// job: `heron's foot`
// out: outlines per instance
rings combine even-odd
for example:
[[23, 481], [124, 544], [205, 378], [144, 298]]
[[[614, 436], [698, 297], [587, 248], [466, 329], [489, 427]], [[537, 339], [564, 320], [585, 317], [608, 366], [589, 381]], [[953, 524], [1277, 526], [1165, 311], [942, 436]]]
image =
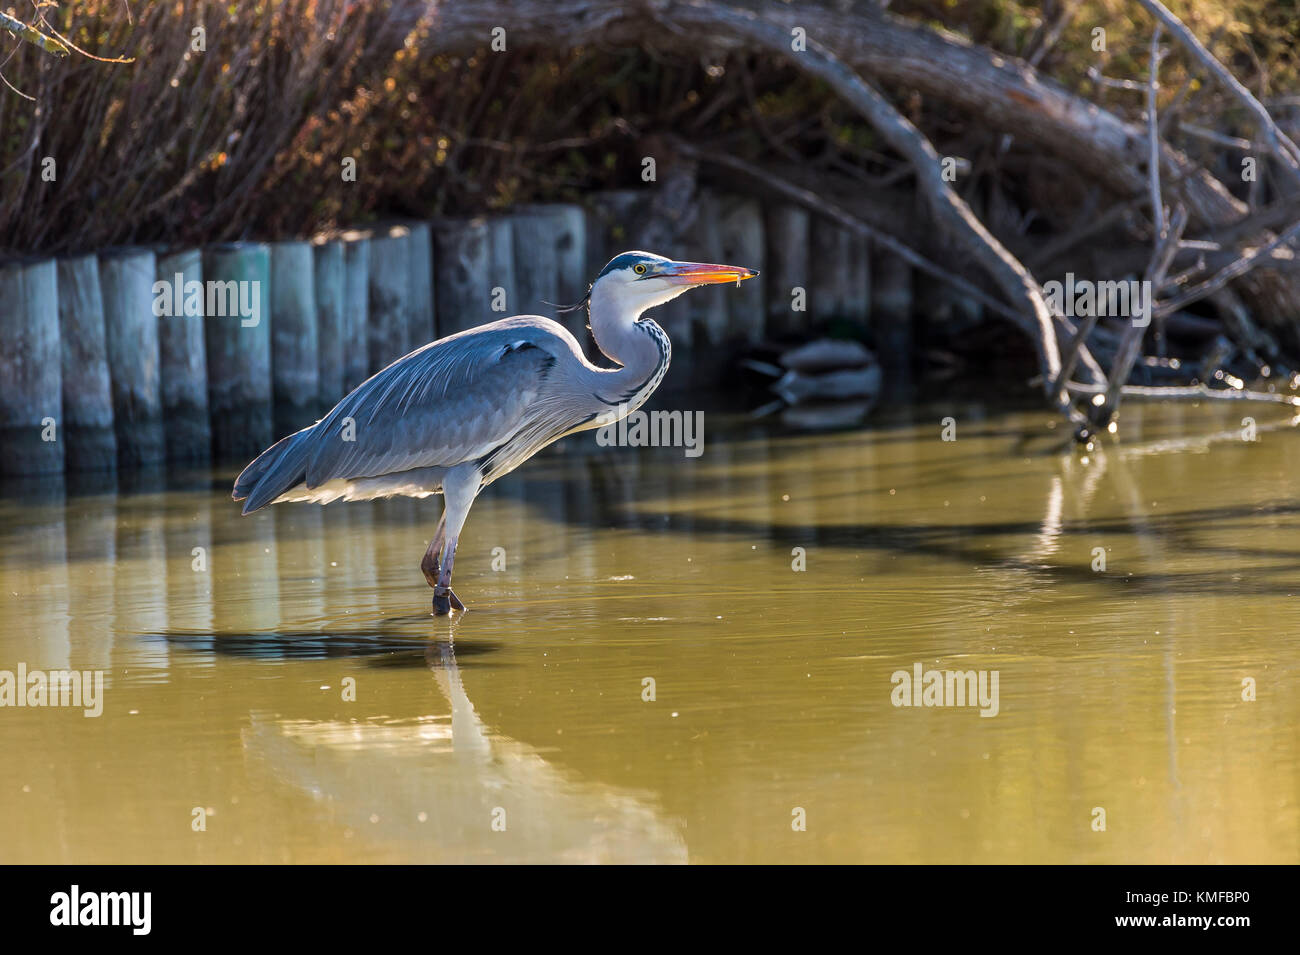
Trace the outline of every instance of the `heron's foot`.
[[437, 589], [437, 583], [440, 573], [439, 559], [430, 552], [425, 555], [421, 562], [421, 569], [430, 587]]
[[435, 587], [433, 602], [433, 613], [438, 616], [447, 615], [453, 610], [464, 612], [465, 606], [449, 587]]

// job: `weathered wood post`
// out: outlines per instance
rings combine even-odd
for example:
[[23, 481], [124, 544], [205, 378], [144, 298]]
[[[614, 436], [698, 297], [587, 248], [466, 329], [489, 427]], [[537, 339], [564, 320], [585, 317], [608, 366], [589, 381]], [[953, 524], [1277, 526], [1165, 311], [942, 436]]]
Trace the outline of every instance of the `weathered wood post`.
[[368, 305], [370, 242], [367, 232], [350, 231], [343, 234], [344, 266], [344, 318], [342, 327], [343, 355], [343, 392], [348, 393], [365, 380], [369, 373], [368, 343], [369, 309]]
[[[725, 195], [717, 198], [717, 219], [720, 248], [719, 262], [766, 272], [764, 220], [757, 200]], [[739, 288], [731, 289], [727, 298], [729, 338], [751, 343], [761, 341], [764, 335], [766, 312], [765, 278], [743, 282]]]
[[396, 225], [376, 230], [370, 237], [369, 278], [368, 373], [373, 374], [410, 351], [411, 276], [409, 230], [406, 226]]
[[[703, 344], [721, 345], [728, 337], [728, 298], [738, 290], [730, 287], [705, 286], [678, 300], [688, 302], [691, 316], [693, 340]], [[717, 215], [717, 198], [706, 190], [699, 193], [699, 212], [685, 254], [689, 259], [724, 264], [744, 264], [728, 262], [725, 257]], [[705, 356], [704, 349], [696, 348], [693, 353], [698, 360]], [[720, 360], [723, 354], [717, 351], [716, 355]]]
[[809, 314], [813, 324], [823, 324], [835, 318], [865, 322], [870, 312], [870, 273], [869, 240], [828, 219], [816, 217], [811, 224]]
[[[583, 310], [558, 316], [544, 301], [569, 306], [583, 297], [591, 280], [587, 275], [586, 216], [581, 206], [573, 204], [524, 205], [514, 220], [514, 257], [521, 298], [521, 311], [555, 316], [581, 342], [586, 334], [586, 314]], [[540, 272], [551, 268], [554, 276], [549, 280]]]
[[271, 363], [271, 324], [268, 317], [270, 284], [270, 250], [266, 244], [238, 242], [213, 246], [205, 250], [202, 263], [206, 289], [205, 318], [205, 345], [207, 350], [209, 401], [214, 456], [221, 459], [248, 459], [273, 443]]
[[314, 291], [317, 313], [318, 393], [317, 398], [321, 414], [333, 406], [344, 394], [345, 312], [345, 277], [344, 244], [337, 240], [318, 240], [313, 243], [313, 269]]
[[275, 437], [282, 437], [309, 425], [318, 417], [319, 372], [318, 365], [317, 308], [315, 298], [314, 260], [311, 244], [305, 241], [275, 242], [271, 247], [270, 313], [272, 356], [272, 393], [274, 405]]
[[809, 264], [810, 216], [806, 209], [790, 203], [778, 203], [765, 208], [766, 261], [767, 335], [777, 338], [807, 336], [809, 330], [807, 302], [810, 275]]
[[435, 276], [436, 272], [430, 225], [424, 221], [407, 225], [409, 230], [410, 306], [407, 346], [412, 350], [437, 339], [446, 333], [439, 330], [436, 320]]
[[108, 365], [106, 333], [97, 257], [90, 254], [62, 259], [57, 262], [59, 329], [63, 399], [62, 430], [65, 464], [68, 471], [112, 469], [116, 467], [117, 448], [113, 422], [112, 384]]
[[491, 309], [492, 302], [490, 234], [486, 219], [441, 219], [435, 225], [434, 242], [436, 269], [435, 283], [439, 334], [445, 336], [503, 317], [508, 313], [494, 314]]
[[129, 468], [155, 464], [166, 460], [162, 408], [159, 337], [159, 317], [155, 310], [156, 257], [151, 249], [121, 248], [100, 252], [99, 269], [105, 319], [107, 351], [114, 403], [114, 420], [119, 462]]
[[511, 219], [513, 257], [514, 261], [517, 298], [510, 310], [510, 314], [547, 314], [548, 308], [543, 302], [559, 303], [559, 266], [558, 251], [555, 244], [552, 223], [548, 217], [527, 209], [513, 215]]
[[871, 323], [877, 347], [877, 352], [885, 372], [885, 392], [892, 397], [900, 397], [911, 387], [912, 377], [913, 331], [912, 325], [913, 303], [912, 268], [905, 260], [888, 250], [876, 249], [872, 258]]
[[487, 220], [489, 252], [489, 304], [492, 320], [518, 313], [518, 297], [513, 242], [513, 224], [509, 218], [497, 216]]
[[202, 256], [199, 250], [191, 249], [160, 257], [157, 262], [155, 298], [162, 311], [159, 320], [160, 376], [167, 460], [180, 462], [207, 461], [211, 451], [204, 318]]
[[0, 392], [0, 440], [4, 441], [0, 459], [0, 474], [41, 474], [62, 472], [64, 465], [61, 358], [57, 268], [54, 260], [0, 262]]
[[[587, 275], [586, 228], [586, 214], [579, 204], [562, 203], [545, 206], [546, 214], [554, 224], [554, 241], [556, 245], [558, 276], [558, 289], [561, 304], [573, 304], [585, 295], [594, 276]], [[586, 318], [584, 314], [576, 319], [579, 326], [585, 326]]]

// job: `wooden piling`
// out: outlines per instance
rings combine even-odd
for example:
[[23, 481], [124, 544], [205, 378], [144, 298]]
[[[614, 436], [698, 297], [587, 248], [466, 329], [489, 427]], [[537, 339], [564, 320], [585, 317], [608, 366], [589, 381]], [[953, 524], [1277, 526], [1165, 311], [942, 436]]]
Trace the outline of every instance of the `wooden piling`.
[[790, 203], [778, 203], [766, 207], [764, 214], [766, 250], [767, 335], [776, 338], [805, 337], [809, 332], [808, 316], [810, 216], [806, 209]]
[[[716, 204], [720, 251], [719, 262], [766, 272], [764, 218], [758, 200], [722, 195]], [[729, 338], [748, 343], [759, 342], [764, 338], [766, 298], [764, 279], [743, 282], [739, 288], [730, 289], [727, 298]]]
[[491, 252], [490, 230], [484, 218], [439, 220], [436, 224], [434, 238], [436, 305], [440, 335], [445, 336], [506, 316], [492, 313]]
[[344, 304], [343, 323], [341, 331], [343, 346], [343, 393], [349, 393], [365, 380], [369, 373], [368, 344], [369, 309], [368, 303], [370, 242], [367, 232], [349, 231], [342, 236], [344, 257]]
[[17, 261], [0, 264], [0, 383], [0, 440], [4, 444], [0, 459], [0, 474], [42, 474], [62, 472], [64, 465], [61, 358], [57, 268], [54, 259], [35, 261]]
[[313, 243], [313, 267], [314, 293], [317, 313], [318, 403], [321, 414], [331, 408], [344, 395], [345, 363], [345, 278], [344, 245], [339, 240], [323, 241]]
[[513, 218], [515, 267], [521, 301], [521, 312], [542, 314], [559, 319], [581, 342], [586, 333], [586, 312], [581, 311], [560, 315], [547, 302], [563, 305], [573, 304], [585, 295], [592, 277], [587, 277], [586, 216], [581, 206], [573, 204], [524, 205]]
[[368, 373], [373, 374], [410, 351], [411, 298], [410, 231], [406, 226], [396, 225], [376, 230], [370, 238], [369, 276]]
[[553, 314], [553, 310], [545, 302], [559, 303], [559, 273], [558, 256], [549, 219], [530, 210], [511, 216], [512, 243], [517, 295], [517, 300], [510, 313], [527, 314]]
[[869, 240], [828, 219], [816, 217], [811, 224], [810, 243], [810, 259], [809, 316], [814, 324], [823, 324], [836, 319], [866, 322], [870, 312], [870, 255]]
[[489, 305], [492, 321], [518, 313], [518, 297], [513, 242], [513, 226], [510, 218], [497, 216], [487, 220], [489, 271], [488, 279], [489, 295]]
[[272, 357], [272, 390], [275, 432], [277, 438], [294, 432], [313, 423], [319, 416], [319, 362], [313, 250], [309, 241], [275, 242], [271, 247], [270, 313]]
[[117, 448], [113, 422], [112, 386], [108, 363], [106, 333], [97, 257], [90, 254], [62, 259], [57, 262], [58, 304], [63, 408], [61, 424], [65, 466], [69, 471], [112, 469], [116, 467]]
[[[720, 345], [728, 338], [728, 298], [738, 290], [730, 286], [707, 286], [694, 291], [678, 300], [687, 302], [690, 310], [693, 343]], [[717, 197], [703, 190], [699, 196], [700, 210], [685, 249], [685, 257], [691, 260], [729, 264], [722, 246], [721, 233], [716, 215]], [[702, 349], [694, 348], [693, 352], [699, 353]]]
[[213, 246], [205, 250], [202, 265], [206, 285], [205, 333], [208, 367], [209, 406], [215, 458], [248, 460], [273, 442], [271, 363], [271, 323], [268, 316], [270, 283], [270, 250], [266, 244], [238, 242]]
[[872, 257], [871, 324], [876, 344], [876, 350], [885, 369], [885, 392], [892, 397], [901, 397], [910, 387], [912, 382], [913, 332], [913, 303], [912, 266], [902, 258], [888, 250], [876, 249]]
[[409, 306], [408, 351], [418, 348], [448, 333], [439, 331], [436, 323], [435, 294], [435, 279], [436, 271], [430, 225], [423, 222], [408, 224], [409, 234], [408, 245], [410, 301]]
[[[575, 303], [586, 294], [593, 278], [587, 272], [586, 231], [586, 218], [583, 208], [578, 204], [561, 203], [547, 206], [548, 216], [554, 225], [554, 240], [556, 245], [558, 274], [558, 291], [561, 303], [566, 305]], [[586, 318], [585, 314], [578, 318], [579, 325], [585, 326]]]
[[166, 457], [162, 406], [159, 331], [159, 317], [155, 310], [156, 257], [151, 249], [121, 248], [102, 251], [99, 256], [99, 270], [105, 322], [108, 361], [112, 385], [115, 429], [119, 463], [129, 468], [161, 463]]
[[208, 460], [211, 452], [204, 319], [202, 256], [199, 250], [191, 249], [157, 258], [155, 297], [165, 313], [159, 317], [160, 383], [164, 425], [166, 459], [175, 462], [199, 462]]

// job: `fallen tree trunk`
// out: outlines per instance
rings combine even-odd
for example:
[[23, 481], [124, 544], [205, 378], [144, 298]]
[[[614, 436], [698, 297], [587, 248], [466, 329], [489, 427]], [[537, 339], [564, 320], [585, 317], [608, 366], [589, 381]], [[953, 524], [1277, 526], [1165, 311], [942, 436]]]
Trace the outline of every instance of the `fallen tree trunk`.
[[[850, 11], [753, 1], [722, 5], [684, 0], [525, 0], [479, 0], [431, 4], [400, 1], [388, 26], [405, 34], [433, 9], [433, 27], [423, 46], [429, 52], [465, 51], [485, 45], [493, 28], [506, 23], [509, 43], [563, 50], [594, 44], [646, 45], [648, 21], [664, 25], [660, 35], [675, 48], [755, 48], [754, 37], [736, 33], [736, 13], [748, 11], [787, 36], [797, 27], [836, 58], [871, 81], [906, 88], [980, 118], [990, 128], [1012, 134], [1047, 153], [1067, 159], [1073, 168], [1124, 199], [1147, 191], [1145, 130], [1045, 77], [1023, 61], [975, 45], [953, 33], [907, 21], [872, 5], [860, 5]], [[1189, 210], [1189, 235], [1195, 236], [1242, 222], [1250, 210], [1219, 181], [1166, 142], [1158, 144], [1162, 177], [1168, 191]], [[1259, 270], [1239, 280], [1237, 289], [1259, 317], [1294, 346], [1300, 346], [1300, 274]], [[1242, 245], [1254, 247], [1275, 238], [1264, 230], [1242, 238]]]

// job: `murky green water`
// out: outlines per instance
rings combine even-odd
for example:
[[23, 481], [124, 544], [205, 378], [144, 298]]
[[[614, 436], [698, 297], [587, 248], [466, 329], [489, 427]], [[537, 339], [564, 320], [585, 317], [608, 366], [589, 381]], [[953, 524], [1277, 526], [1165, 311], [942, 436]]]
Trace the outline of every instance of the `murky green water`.
[[[486, 491], [473, 510], [456, 564], [456, 589], [472, 610], [457, 621], [433, 618], [418, 562], [438, 514], [438, 500], [281, 506], [241, 519], [225, 472], [175, 487], [64, 494], [50, 481], [9, 488], [0, 508], [0, 668], [104, 670], [103, 715], [90, 719], [74, 708], [0, 708], [0, 859], [9, 862], [270, 862], [473, 861], [1300, 862], [1300, 505], [1294, 499], [1300, 432], [1273, 429], [1285, 412], [1236, 406], [1127, 408], [1127, 441], [1089, 459], [1055, 453], [1050, 416], [952, 407], [846, 434], [712, 433], [699, 459], [672, 449], [598, 448], [587, 434]], [[973, 707], [894, 707], [891, 674], [923, 669], [999, 671], [998, 714], [988, 719]], [[1239, 440], [1243, 413], [1258, 418], [1259, 441]], [[942, 415], [957, 418], [957, 441], [940, 441]], [[1255, 680], [1257, 700], [1242, 701], [1246, 679]]]

